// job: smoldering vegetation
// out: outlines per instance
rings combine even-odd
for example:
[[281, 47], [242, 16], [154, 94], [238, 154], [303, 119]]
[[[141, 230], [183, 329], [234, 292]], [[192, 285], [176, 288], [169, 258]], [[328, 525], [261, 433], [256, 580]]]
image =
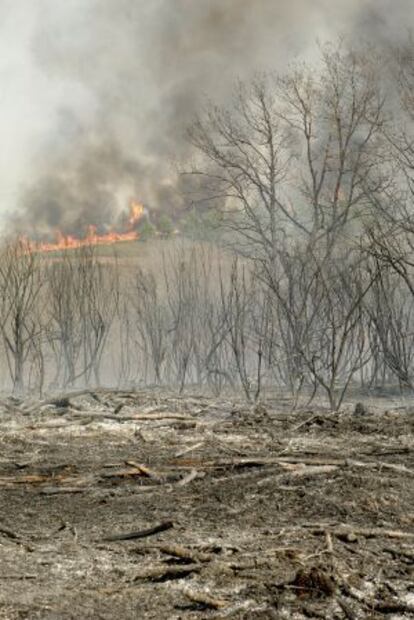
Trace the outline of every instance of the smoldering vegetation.
[[248, 401], [257, 401], [268, 389], [283, 388], [292, 394], [294, 401], [322, 394], [333, 410], [339, 408], [350, 389], [380, 390], [390, 386], [412, 391], [414, 364], [413, 293], [414, 287], [413, 230], [413, 70], [409, 42], [392, 55], [364, 48], [349, 50], [342, 45], [322, 47], [318, 70], [301, 65], [284, 76], [265, 75], [240, 84], [226, 108], [211, 104], [189, 128], [187, 138], [194, 156], [184, 174], [187, 196], [200, 212], [208, 210], [217, 230], [217, 240], [208, 244], [195, 241], [160, 251], [159, 259], [146, 266], [119, 257], [103, 257], [94, 246], [55, 255], [38, 254], [22, 240], [4, 247], [0, 263], [2, 356], [3, 384], [18, 393], [101, 385], [122, 386], [167, 385], [181, 391], [196, 386], [217, 393], [241, 388]]

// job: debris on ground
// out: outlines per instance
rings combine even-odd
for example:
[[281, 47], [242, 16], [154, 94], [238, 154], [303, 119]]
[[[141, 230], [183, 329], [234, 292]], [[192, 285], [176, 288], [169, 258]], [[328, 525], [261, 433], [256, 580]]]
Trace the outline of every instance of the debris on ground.
[[401, 620], [414, 617], [414, 422], [413, 406], [396, 407], [362, 403], [333, 414], [320, 407], [292, 412], [288, 400], [273, 398], [254, 408], [235, 398], [217, 400], [200, 395], [180, 396], [152, 391], [134, 392], [103, 390], [85, 390], [41, 401], [0, 401], [0, 619], [142, 619], [275, 618], [376, 619]]

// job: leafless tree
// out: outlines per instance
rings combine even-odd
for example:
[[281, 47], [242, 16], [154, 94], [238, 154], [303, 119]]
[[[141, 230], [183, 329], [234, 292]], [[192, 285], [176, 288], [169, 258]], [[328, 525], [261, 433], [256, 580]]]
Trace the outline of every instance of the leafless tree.
[[211, 247], [200, 244], [185, 254], [181, 254], [181, 259], [185, 259], [189, 265], [186, 274], [192, 293], [192, 318], [190, 323], [193, 331], [193, 361], [195, 373], [195, 378], [198, 384], [208, 383], [218, 393], [226, 383], [232, 383], [232, 378], [228, 370], [228, 359], [225, 340], [228, 332], [221, 302], [219, 282], [226, 268], [226, 255], [221, 256], [221, 261]]
[[271, 262], [275, 259], [276, 248], [282, 238], [295, 232], [309, 239], [323, 239], [332, 243], [334, 237], [347, 230], [369, 205], [365, 195], [368, 181], [371, 193], [379, 192], [385, 182], [380, 166], [383, 161], [383, 128], [386, 121], [383, 98], [379, 90], [375, 62], [365, 53], [330, 47], [321, 49], [321, 70], [300, 67], [284, 77], [264, 76], [256, 79], [250, 84], [239, 85], [230, 108], [224, 109], [211, 105], [189, 129], [189, 139], [198, 154], [191, 171], [195, 186], [193, 199], [218, 204], [227, 215], [226, 222], [237, 234], [238, 248]]
[[[233, 247], [256, 264], [253, 268], [262, 282], [264, 299], [270, 290], [274, 298], [273, 311], [267, 313], [265, 344], [278, 325], [279, 340], [271, 338], [272, 367], [289, 385], [296, 398], [303, 384], [324, 388], [333, 409], [340, 405], [350, 381], [368, 362], [370, 353], [367, 341], [367, 319], [362, 302], [373, 281], [363, 269], [361, 256], [351, 260], [350, 256], [357, 256], [364, 233], [363, 223], [373, 218], [377, 198], [390, 190], [389, 159], [385, 149], [386, 133], [390, 120], [379, 84], [379, 58], [373, 51], [347, 49], [341, 45], [322, 47], [318, 69], [302, 65], [283, 76], [260, 76], [248, 84], [239, 84], [231, 105], [226, 109], [210, 104], [189, 129], [189, 139], [197, 153], [189, 174], [194, 199], [214, 205], [224, 216], [224, 222], [232, 232]], [[228, 327], [233, 349], [240, 363], [239, 373], [246, 395], [250, 393], [245, 352], [244, 329], [235, 329], [235, 323], [247, 325], [247, 290], [241, 278], [226, 310], [231, 316]]]
[[323, 265], [317, 265], [316, 289], [312, 291], [312, 302], [318, 310], [318, 321], [309, 347], [301, 350], [304, 360], [313, 376], [327, 394], [331, 408], [336, 411], [341, 405], [351, 381], [359, 370], [371, 360], [363, 301], [373, 284], [374, 279], [366, 272], [359, 256], [354, 259], [347, 256], [333, 257]]
[[275, 318], [275, 324], [276, 334], [273, 338], [274, 346], [270, 356], [270, 364], [278, 380], [291, 391], [293, 399], [293, 406], [295, 407], [303, 387], [311, 387], [314, 395], [317, 386], [303, 358], [301, 351], [310, 336], [311, 332], [315, 329], [317, 306], [313, 308], [308, 303], [311, 288], [317, 275], [312, 269], [306, 251], [301, 251], [299, 245], [292, 245], [287, 248], [280, 247], [277, 261], [270, 266], [265, 274], [264, 283], [269, 286], [273, 299], [272, 305]]
[[408, 54], [401, 59], [397, 88], [390, 105], [381, 92], [378, 57], [374, 51], [347, 49], [342, 45], [322, 47], [316, 68], [300, 64], [283, 76], [263, 75], [238, 86], [227, 109], [209, 103], [187, 132], [195, 156], [185, 180], [198, 209], [205, 203], [218, 211], [217, 221], [225, 230], [217, 255], [207, 243], [187, 245], [165, 254], [158, 265], [120, 277], [117, 258], [103, 259], [92, 246], [46, 258], [34, 253], [23, 240], [3, 247], [0, 266], [0, 330], [10, 376], [16, 393], [36, 384], [39, 391], [53, 369], [52, 385], [101, 384], [106, 367], [117, 362], [116, 381], [120, 384], [133, 382], [173, 384], [182, 392], [190, 383], [208, 387], [218, 394], [225, 386], [241, 387], [248, 401], [257, 401], [270, 382], [289, 387], [296, 405], [303, 390], [312, 398], [318, 389], [326, 395], [333, 410], [339, 408], [351, 383], [358, 379], [363, 387], [394, 377], [403, 385], [412, 387], [414, 354], [413, 322], [414, 292], [414, 66]]
[[135, 387], [139, 378], [139, 348], [136, 337], [136, 326], [135, 319], [131, 304], [128, 286], [128, 293], [125, 292], [126, 285], [124, 280], [121, 286], [121, 296], [114, 328], [113, 337], [116, 341], [109, 343], [111, 366], [116, 371], [117, 379], [116, 384], [118, 388], [123, 387]]
[[239, 263], [235, 258], [227, 281], [222, 278], [221, 283], [221, 292], [222, 314], [224, 318], [226, 327], [226, 338], [232, 354], [232, 361], [236, 371], [236, 375], [248, 401], [257, 401], [261, 393], [265, 359], [265, 341], [267, 332], [269, 313], [268, 298], [260, 288], [259, 282], [255, 279], [250, 267]]
[[365, 305], [370, 316], [385, 367], [396, 377], [401, 387], [413, 388], [414, 352], [414, 307], [412, 298], [405, 286], [401, 286], [401, 282], [397, 275], [387, 267], [381, 267], [377, 265], [377, 276], [368, 297], [365, 301]]
[[308, 246], [302, 252], [297, 248], [283, 251], [280, 256], [280, 272], [276, 276], [269, 272], [269, 279], [281, 319], [280, 324], [281, 330], [287, 330], [281, 342], [287, 342], [286, 353], [286, 365], [299, 387], [307, 380], [316, 388], [320, 386], [327, 394], [331, 408], [335, 411], [341, 404], [351, 381], [357, 373], [371, 359], [371, 352], [369, 347], [363, 301], [373, 284], [374, 276], [365, 269], [364, 261], [361, 256], [352, 252], [320, 256]]
[[82, 342], [81, 335], [81, 304], [79, 303], [81, 290], [77, 260], [72, 253], [63, 253], [58, 259], [48, 262], [47, 269], [47, 281], [49, 302], [48, 307], [48, 321], [46, 331], [49, 346], [54, 358], [54, 375], [52, 379], [52, 386], [69, 386], [74, 384], [78, 374], [77, 366], [80, 354]]
[[85, 378], [86, 382], [90, 383], [93, 375], [95, 385], [101, 385], [100, 373], [103, 353], [108, 340], [110, 329], [116, 316], [119, 300], [119, 275], [116, 255], [112, 256], [110, 263], [105, 264], [96, 254], [96, 248], [93, 245], [82, 247], [77, 258], [77, 267], [79, 274], [79, 297], [82, 345], [82, 366], [81, 373]]
[[168, 326], [168, 316], [166, 311], [165, 302], [161, 299], [160, 286], [153, 273], [146, 273], [139, 268], [135, 275], [129, 296], [130, 302], [134, 312], [134, 327], [139, 337], [135, 339], [142, 353], [147, 359], [153, 370], [154, 379], [157, 384], [161, 384], [163, 380], [163, 367], [166, 360], [168, 348], [167, 334]]
[[46, 331], [49, 346], [53, 354], [55, 362], [55, 371], [52, 385], [70, 386], [81, 379], [89, 383], [93, 373], [94, 383], [100, 385], [100, 370], [103, 354], [116, 313], [119, 296], [119, 286], [117, 265], [115, 259], [107, 265], [99, 261], [94, 248], [86, 246], [74, 252], [68, 252], [49, 262], [47, 270], [48, 280], [48, 315], [49, 319]]
[[42, 301], [41, 297], [44, 286], [43, 271], [40, 258], [32, 250], [30, 244], [23, 240], [8, 242], [2, 249], [0, 259], [0, 327], [5, 349], [8, 368], [14, 392], [21, 395], [24, 391], [25, 373], [25, 365], [33, 349], [35, 340], [39, 338], [41, 323], [37, 320], [40, 316], [36, 309]]

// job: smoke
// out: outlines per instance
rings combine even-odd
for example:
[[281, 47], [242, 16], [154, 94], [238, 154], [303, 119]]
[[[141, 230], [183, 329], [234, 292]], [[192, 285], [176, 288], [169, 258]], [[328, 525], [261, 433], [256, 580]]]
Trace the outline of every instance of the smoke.
[[6, 147], [1, 164], [0, 181], [8, 196], [4, 202], [15, 225], [29, 233], [35, 229], [41, 233], [59, 228], [69, 233], [78, 232], [90, 222], [109, 227], [131, 196], [141, 200], [148, 208], [173, 212], [183, 207], [175, 176], [175, 162], [188, 155], [184, 128], [207, 98], [226, 103], [236, 79], [245, 79], [258, 70], [283, 69], [296, 58], [316, 59], [316, 40], [329, 40], [341, 35], [357, 43], [368, 41], [381, 46], [396, 45], [407, 36], [406, 26], [414, 16], [414, 6], [411, 0], [166, 0], [72, 0], [58, 3], [54, 0], [19, 0], [1, 0], [0, 5], [0, 71], [7, 100], [3, 119]]

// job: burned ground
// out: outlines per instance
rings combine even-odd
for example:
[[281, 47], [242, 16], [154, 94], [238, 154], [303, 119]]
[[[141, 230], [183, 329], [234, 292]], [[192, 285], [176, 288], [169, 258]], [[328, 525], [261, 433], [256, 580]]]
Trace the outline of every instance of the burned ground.
[[182, 397], [150, 391], [135, 393], [103, 390], [62, 396], [46, 402], [3, 400], [0, 427], [0, 618], [33, 618], [65, 620], [71, 618], [111, 619], [276, 618], [414, 618], [414, 458], [413, 453], [414, 407], [409, 404], [369, 403], [362, 412], [350, 405], [335, 415], [319, 407], [291, 413], [290, 402], [279, 397], [252, 408], [233, 398], [219, 401], [198, 395]]

